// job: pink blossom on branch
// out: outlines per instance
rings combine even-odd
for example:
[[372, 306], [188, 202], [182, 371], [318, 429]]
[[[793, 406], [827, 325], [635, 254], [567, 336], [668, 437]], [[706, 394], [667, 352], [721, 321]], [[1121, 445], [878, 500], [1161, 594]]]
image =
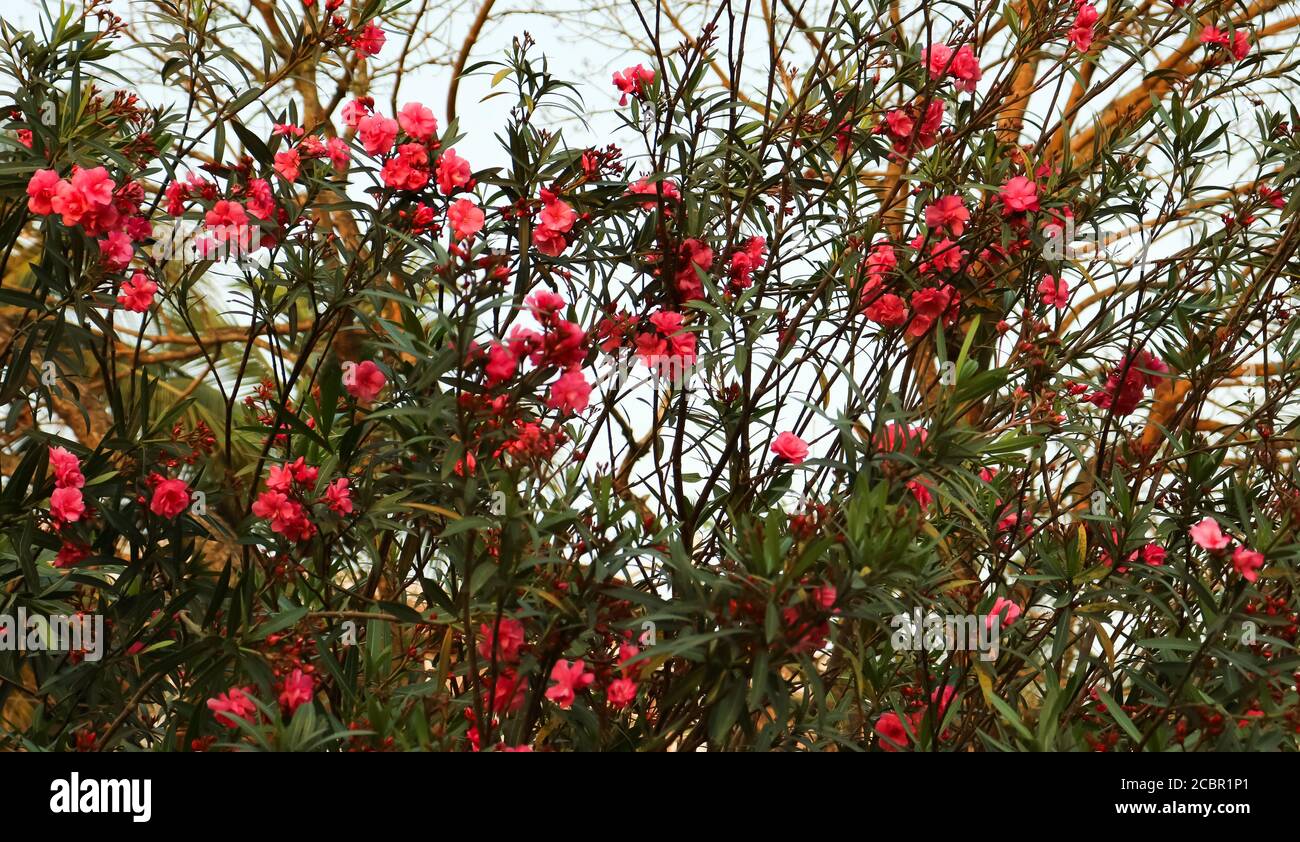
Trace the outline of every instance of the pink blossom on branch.
[[571, 662], [561, 659], [554, 664], [549, 677], [555, 683], [546, 690], [545, 697], [565, 709], [571, 707], [576, 697], [576, 693], [580, 692], [595, 680], [595, 675], [587, 669], [582, 659]]
[[352, 365], [346, 366], [343, 378], [343, 383], [349, 394], [363, 402], [370, 402], [374, 401], [387, 383], [387, 377], [374, 362], [367, 360]]
[[1214, 518], [1206, 517], [1191, 527], [1189, 531], [1189, 535], [1197, 545], [1204, 549], [1215, 551], [1224, 549], [1231, 544], [1231, 538], [1223, 534], [1220, 525]]
[[777, 435], [771, 446], [771, 451], [784, 461], [792, 465], [797, 465], [803, 462], [809, 454], [809, 448], [806, 442], [793, 433], [786, 431]]

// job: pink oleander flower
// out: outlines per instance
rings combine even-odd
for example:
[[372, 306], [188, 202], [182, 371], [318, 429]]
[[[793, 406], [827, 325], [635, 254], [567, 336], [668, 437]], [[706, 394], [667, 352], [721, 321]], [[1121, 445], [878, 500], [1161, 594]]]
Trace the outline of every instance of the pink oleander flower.
[[539, 216], [539, 225], [557, 232], [566, 233], [571, 230], [577, 216], [572, 207], [557, 196], [546, 191], [543, 197], [544, 206]]
[[872, 300], [863, 312], [867, 319], [888, 328], [896, 328], [906, 323], [909, 315], [908, 308], [901, 297], [892, 293], [873, 293], [864, 297]]
[[935, 44], [922, 50], [922, 61], [926, 66], [932, 79], [942, 78], [948, 70], [948, 66], [952, 58], [953, 52], [951, 48], [944, 44]]
[[880, 285], [884, 280], [886, 275], [896, 269], [898, 261], [897, 256], [892, 246], [887, 243], [879, 243], [873, 246], [865, 262], [869, 284]]
[[431, 110], [421, 103], [413, 102], [404, 106], [399, 113], [397, 119], [401, 128], [406, 134], [419, 141], [424, 142], [430, 139], [437, 130], [438, 124]]
[[975, 91], [978, 82], [982, 77], [982, 73], [978, 59], [975, 55], [971, 46], [967, 44], [960, 47], [952, 62], [950, 71], [956, 80], [954, 87], [959, 91], [971, 93]]
[[1239, 546], [1233, 552], [1232, 561], [1235, 571], [1250, 583], [1257, 582], [1260, 568], [1264, 565], [1264, 554]]
[[78, 224], [91, 211], [91, 207], [84, 194], [70, 183], [65, 181], [60, 181], [51, 200], [51, 206], [54, 212], [60, 215], [63, 224], [70, 227]]
[[105, 167], [100, 166], [88, 169], [74, 168], [71, 180], [71, 186], [80, 192], [90, 206], [95, 207], [103, 207], [112, 204], [115, 186]]
[[246, 721], [252, 721], [256, 715], [257, 709], [248, 696], [249, 688], [231, 687], [227, 694], [220, 694], [214, 698], [207, 700], [206, 705], [215, 715], [216, 722], [224, 727], [231, 728], [237, 727], [237, 723], [231, 716], [240, 718]]
[[190, 504], [190, 496], [188, 484], [179, 479], [165, 479], [157, 483], [154, 488], [150, 504], [150, 510], [155, 514], [168, 519], [173, 519], [184, 511]]
[[311, 701], [315, 691], [315, 682], [311, 676], [304, 673], [302, 669], [295, 669], [284, 681], [278, 699], [281, 706], [285, 711], [291, 714], [300, 706]]
[[466, 239], [471, 238], [481, 231], [485, 222], [485, 216], [483, 210], [468, 199], [461, 199], [451, 204], [447, 212], [447, 218], [452, 227], [453, 233], [456, 239]]
[[886, 452], [901, 452], [914, 454], [918, 453], [928, 438], [928, 432], [925, 428], [918, 426], [906, 426], [892, 421], [885, 423], [882, 434], [875, 436], [873, 440], [877, 449]]
[[1023, 212], [1039, 210], [1038, 188], [1034, 182], [1024, 176], [1016, 176], [1004, 184], [1001, 189], [998, 197], [1003, 206], [1003, 213], [1007, 215]]
[[1009, 599], [997, 597], [986, 619], [986, 626], [990, 628], [999, 620], [1003, 628], [1010, 626], [1021, 616], [1021, 608]]
[[373, 100], [368, 97], [364, 99], [359, 98], [350, 100], [341, 108], [341, 115], [345, 124], [351, 128], [358, 128], [361, 119], [373, 112]]
[[579, 659], [571, 663], [562, 659], [554, 664], [549, 678], [556, 683], [546, 690], [545, 696], [564, 709], [571, 707], [577, 693], [589, 686], [595, 679], [595, 674], [587, 671], [583, 660]]
[[[209, 211], [205, 213], [204, 222], [209, 229], [220, 229], [239, 228], [248, 224], [248, 216], [243, 206], [236, 202], [227, 200], [218, 200]], [[261, 186], [254, 188], [250, 183], [250, 191], [256, 191], [259, 201], [265, 201], [269, 196], [269, 185], [262, 181]]]
[[908, 336], [919, 337], [928, 333], [936, 321], [948, 313], [949, 308], [953, 301], [954, 290], [949, 284], [938, 287], [927, 287], [914, 291], [909, 302], [914, 315], [906, 331]]
[[472, 179], [472, 172], [469, 162], [458, 155], [454, 149], [448, 149], [440, 156], [437, 167], [437, 182], [440, 190], [444, 195], [449, 196], [458, 188], [468, 188]]
[[117, 230], [111, 232], [104, 238], [97, 241], [103, 263], [106, 270], [113, 272], [120, 271], [128, 266], [134, 254], [134, 245], [129, 235], [125, 231]]
[[1070, 290], [1068, 283], [1065, 279], [1057, 279], [1050, 274], [1044, 276], [1038, 287], [1043, 303], [1048, 306], [1053, 306], [1059, 310], [1065, 309], [1068, 305]]
[[547, 401], [547, 405], [564, 413], [577, 413], [587, 409], [592, 388], [581, 371], [576, 366], [565, 370], [551, 386]]
[[549, 191], [543, 189], [542, 196], [544, 205], [539, 217], [538, 224], [533, 233], [533, 242], [540, 253], [553, 257], [562, 254], [569, 243], [565, 235], [571, 230], [577, 217], [571, 206]]
[[606, 689], [606, 697], [612, 707], [616, 709], [622, 709], [635, 700], [638, 690], [637, 684], [629, 678], [618, 678], [611, 681]]
[[940, 198], [926, 207], [925, 214], [925, 221], [927, 226], [938, 229], [945, 228], [954, 236], [959, 236], [963, 233], [965, 224], [970, 220], [969, 210], [964, 205], [960, 196], [954, 195], [947, 195]]
[[525, 300], [525, 305], [534, 318], [543, 323], [549, 321], [552, 316], [563, 310], [566, 305], [565, 299], [558, 294], [546, 289], [538, 289], [531, 293]]
[[299, 178], [301, 171], [301, 159], [298, 149], [292, 149], [278, 152], [274, 156], [273, 170], [285, 181], [294, 182]]
[[28, 198], [27, 206], [29, 211], [34, 215], [41, 216], [48, 215], [54, 212], [52, 201], [59, 187], [63, 182], [55, 170], [38, 170], [30, 177], [26, 190]]
[[1090, 3], [1084, 3], [1079, 6], [1074, 20], [1067, 34], [1067, 39], [1080, 53], [1088, 53], [1093, 43], [1095, 25], [1099, 19], [1099, 15], [1094, 5]]
[[518, 373], [520, 358], [510, 347], [499, 342], [493, 342], [487, 353], [487, 360], [484, 371], [487, 376], [487, 385], [491, 387], [496, 386], [513, 378]]
[[79, 521], [85, 512], [85, 506], [81, 488], [68, 486], [55, 489], [51, 496], [50, 511], [55, 520], [61, 523], [71, 523]]
[[1247, 33], [1244, 29], [1237, 29], [1233, 35], [1233, 41], [1231, 49], [1234, 58], [1238, 61], [1245, 59], [1249, 53], [1251, 47]]
[[348, 367], [343, 378], [343, 382], [348, 392], [359, 400], [365, 402], [373, 402], [388, 381], [385, 375], [374, 362], [367, 360]]
[[1196, 544], [1205, 550], [1216, 551], [1224, 549], [1232, 543], [1231, 538], [1223, 534], [1219, 523], [1213, 517], [1207, 517], [1192, 526], [1189, 530], [1189, 535]]
[[423, 145], [415, 143], [399, 145], [394, 156], [386, 160], [381, 170], [381, 178], [386, 186], [400, 190], [419, 190], [427, 184], [429, 179], [427, 150]]
[[366, 152], [373, 156], [379, 155], [391, 151], [396, 140], [399, 129], [398, 121], [393, 119], [374, 114], [370, 114], [360, 119], [357, 129], [357, 136]]
[[654, 83], [655, 73], [639, 64], [613, 74], [613, 84], [622, 94], [619, 102], [620, 106], [627, 105], [629, 94], [643, 101], [646, 97], [646, 88]]
[[[500, 663], [513, 664], [519, 660], [521, 650], [525, 642], [525, 630], [522, 622], [508, 617], [502, 617], [498, 626], [498, 632], [494, 639], [492, 623], [480, 624], [479, 630], [478, 653], [488, 663], [495, 657]], [[495, 656], [493, 653], [495, 643]]]
[[982, 75], [978, 61], [970, 45], [964, 45], [954, 52], [952, 48], [943, 44], [936, 44], [922, 51], [922, 59], [927, 67], [930, 77], [936, 79], [941, 78], [946, 74], [951, 75], [956, 80], [955, 87], [958, 91], [973, 92]]
[[122, 284], [117, 299], [120, 306], [129, 311], [140, 313], [148, 312], [153, 303], [153, 298], [158, 289], [157, 284], [150, 280], [142, 270], [137, 270], [130, 279]]
[[1223, 32], [1215, 26], [1206, 26], [1202, 30], [1199, 36], [1199, 42], [1204, 45], [1227, 47], [1230, 43], [1227, 34]]
[[358, 55], [363, 58], [373, 57], [379, 54], [386, 41], [386, 34], [383, 29], [373, 23], [366, 25], [360, 34], [355, 37], [353, 45]]
[[332, 137], [327, 142], [326, 147], [328, 156], [334, 169], [338, 172], [346, 172], [351, 162], [351, 149], [346, 141], [338, 137]]
[[353, 510], [348, 478], [338, 478], [326, 487], [326, 500], [328, 508], [341, 515], [351, 514]]
[[809, 448], [806, 442], [792, 432], [785, 431], [777, 435], [770, 448], [773, 453], [790, 464], [797, 465], [803, 462], [809, 454]]
[[652, 183], [645, 177], [628, 186], [628, 194], [633, 195], [647, 196], [648, 200], [641, 203], [642, 210], [652, 210], [656, 208], [660, 199], [667, 205], [672, 202], [680, 200], [681, 196], [675, 182], [666, 180]]
[[897, 752], [906, 749], [910, 742], [907, 730], [898, 714], [891, 711], [883, 714], [877, 719], [874, 730], [878, 737], [878, 744], [883, 751], [890, 752]]
[[260, 493], [252, 505], [251, 510], [254, 515], [260, 518], [270, 520], [288, 513], [285, 508], [289, 501], [287, 496], [284, 492], [275, 490], [268, 490]]
[[442, 195], [449, 196], [459, 188], [468, 189], [473, 179], [473, 170], [469, 169], [469, 162], [456, 154], [455, 149], [447, 149], [438, 160], [438, 190], [442, 191]]
[[85, 482], [77, 457], [62, 447], [56, 446], [49, 449], [49, 463], [56, 480], [56, 486], [62, 488], [66, 487], [77, 488], [83, 487]]

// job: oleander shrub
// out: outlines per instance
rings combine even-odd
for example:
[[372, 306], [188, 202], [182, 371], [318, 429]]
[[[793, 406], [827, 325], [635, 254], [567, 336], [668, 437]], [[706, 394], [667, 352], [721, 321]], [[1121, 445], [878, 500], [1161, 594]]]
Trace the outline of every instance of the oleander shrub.
[[[17, 750], [1293, 750], [1297, 744], [1296, 469], [1297, 90], [1294, 3], [1030, 0], [972, 3], [626, 4], [618, 14], [641, 46], [624, 45], [612, 82], [563, 79], [547, 56], [568, 48], [542, 30], [518, 31], [506, 51], [475, 49], [479, 19], [453, 61], [407, 54], [431, 10], [373, 0], [141, 3], [125, 21], [99, 0], [0, 25], [0, 616], [0, 745]], [[459, 118], [401, 75], [421, 69], [440, 86], [473, 78], [510, 106], [500, 125]], [[103, 635], [60, 648], [36, 618], [102, 621]]]

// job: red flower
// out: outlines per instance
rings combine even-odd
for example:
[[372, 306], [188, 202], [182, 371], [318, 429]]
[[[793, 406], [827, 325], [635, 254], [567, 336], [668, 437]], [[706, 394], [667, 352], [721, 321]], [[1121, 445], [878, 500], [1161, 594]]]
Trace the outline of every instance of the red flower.
[[27, 207], [32, 214], [41, 216], [50, 214], [54, 212], [52, 201], [59, 187], [64, 183], [55, 170], [37, 170], [29, 180], [26, 190], [28, 197]]
[[990, 628], [998, 621], [1004, 628], [1014, 623], [1020, 616], [1022, 612], [1020, 607], [1010, 600], [1002, 597], [997, 597], [986, 619], [986, 626]]
[[134, 312], [141, 313], [148, 312], [152, 305], [154, 295], [158, 289], [157, 284], [148, 279], [144, 272], [137, 270], [128, 281], [124, 282], [117, 297], [117, 301], [124, 309]]
[[468, 188], [472, 179], [472, 171], [467, 160], [458, 156], [454, 149], [448, 149], [440, 157], [437, 167], [437, 180], [440, 191], [445, 195], [449, 196], [458, 188]]
[[51, 496], [50, 511], [55, 520], [61, 523], [71, 523], [80, 520], [85, 511], [85, 507], [81, 490], [75, 487], [55, 488]]
[[374, 362], [367, 360], [348, 367], [343, 378], [343, 382], [348, 392], [362, 402], [369, 402], [375, 400], [386, 384], [387, 380], [385, 375]]
[[903, 325], [908, 319], [909, 312], [904, 302], [899, 296], [892, 293], [884, 293], [876, 296], [874, 301], [868, 305], [864, 312], [867, 319], [888, 328], [894, 328]]
[[386, 160], [381, 170], [381, 177], [387, 187], [400, 190], [419, 190], [428, 183], [429, 175], [427, 167], [428, 161], [428, 153], [425, 147], [417, 143], [409, 143], [397, 146], [396, 155]]
[[914, 316], [906, 332], [910, 336], [922, 336], [930, 330], [936, 320], [946, 313], [952, 301], [952, 286], [945, 285], [938, 288], [926, 287], [913, 293], [910, 301]]
[[49, 448], [49, 460], [50, 466], [55, 476], [56, 486], [60, 488], [80, 488], [84, 486], [85, 481], [80, 468], [79, 460], [72, 453], [61, 447], [56, 447]]
[[965, 224], [970, 218], [969, 211], [963, 203], [961, 197], [954, 195], [947, 195], [940, 198], [926, 207], [925, 214], [926, 225], [932, 228], [947, 228], [953, 236], [960, 236], [963, 232]]
[[1238, 546], [1234, 551], [1232, 558], [1233, 566], [1236, 572], [1249, 582], [1254, 583], [1258, 578], [1258, 572], [1264, 561], [1264, 557], [1262, 553]]
[[511, 379], [518, 373], [519, 363], [519, 358], [509, 347], [498, 342], [494, 342], [488, 351], [485, 372], [487, 376], [487, 383], [489, 387], [498, 385]]
[[328, 508], [337, 513], [343, 515], [352, 513], [353, 507], [349, 487], [349, 480], [345, 478], [338, 478], [326, 487], [326, 499]]
[[898, 714], [891, 711], [883, 714], [877, 719], [874, 730], [879, 737], [878, 743], [882, 750], [889, 752], [896, 752], [905, 749], [910, 741], [906, 728]]
[[1045, 275], [1037, 288], [1045, 305], [1052, 306], [1062, 310], [1068, 305], [1070, 289], [1068, 283], [1063, 279], [1057, 279], [1050, 275]]
[[583, 412], [588, 406], [589, 398], [592, 388], [581, 371], [577, 367], [566, 369], [551, 386], [546, 405], [565, 413]]
[[635, 66], [613, 74], [613, 83], [623, 94], [619, 101], [620, 106], [627, 104], [629, 94], [644, 102], [647, 96], [646, 88], [654, 83], [655, 73], [639, 64]]
[[421, 103], [413, 102], [404, 106], [398, 114], [398, 122], [402, 130], [411, 137], [422, 142], [429, 140], [437, 130], [438, 124], [431, 110]]
[[642, 178], [628, 187], [628, 194], [648, 196], [649, 200], [641, 203], [642, 209], [649, 210], [655, 209], [660, 198], [666, 203], [680, 200], [680, 193], [675, 183], [667, 180], [651, 183], [646, 178]]
[[277, 152], [274, 157], [273, 169], [284, 181], [293, 182], [299, 178], [301, 163], [299, 152], [295, 149]]
[[1035, 183], [1024, 176], [1016, 176], [1005, 183], [1001, 189], [998, 197], [1003, 206], [1003, 213], [1007, 215], [1023, 212], [1039, 210], [1038, 188]]
[[892, 422], [887, 422], [884, 426], [882, 435], [875, 437], [874, 443], [878, 449], [887, 452], [895, 452], [918, 453], [928, 437], [928, 431], [924, 428], [918, 426], [908, 427]]
[[360, 119], [357, 128], [357, 136], [366, 152], [371, 155], [377, 155], [388, 152], [393, 148], [399, 129], [398, 121], [392, 119], [372, 114]]
[[480, 638], [478, 644], [478, 653], [486, 661], [490, 662], [494, 657], [493, 652], [494, 642], [496, 650], [495, 657], [499, 662], [514, 663], [518, 661], [525, 638], [524, 625], [514, 618], [502, 617], [498, 625], [498, 632], [494, 637], [491, 625], [484, 623], [479, 626]]
[[622, 709], [635, 700], [638, 690], [637, 684], [628, 678], [617, 678], [610, 682], [606, 689], [606, 696], [611, 706], [617, 709]]
[[704, 291], [699, 273], [707, 274], [712, 265], [714, 258], [713, 251], [704, 243], [697, 239], [692, 238], [684, 241], [680, 246], [678, 268], [675, 279], [678, 291], [683, 299], [687, 301], [704, 298]]
[[366, 26], [360, 34], [355, 37], [353, 45], [359, 55], [363, 58], [375, 56], [382, 50], [386, 40], [386, 33], [378, 26], [372, 23]]
[[179, 479], [163, 479], [155, 485], [149, 509], [155, 514], [168, 519], [173, 519], [190, 506], [190, 496], [189, 489], [186, 483]]
[[311, 702], [315, 689], [315, 683], [311, 676], [304, 673], [302, 669], [295, 669], [284, 681], [279, 698], [280, 705], [291, 715], [300, 705]]
[[1067, 34], [1067, 39], [1080, 53], [1087, 53], [1092, 45], [1094, 34], [1094, 27], [1100, 16], [1092, 3], [1085, 3], [1079, 6], [1075, 19]]
[[237, 727], [237, 723], [226, 714], [245, 720], [252, 720], [257, 711], [256, 707], [248, 697], [249, 688], [231, 687], [227, 694], [221, 694], [214, 698], [207, 700], [206, 705], [215, 715], [216, 722], [224, 727], [231, 728]]
[[468, 239], [477, 234], [483, 227], [485, 220], [485, 215], [479, 207], [467, 199], [461, 199], [451, 204], [448, 210], [447, 216], [456, 239]]
[[798, 465], [806, 459], [809, 453], [809, 448], [806, 442], [796, 435], [789, 431], [780, 433], [771, 444], [771, 451], [779, 457], [792, 465]]
[[583, 660], [579, 659], [570, 664], [567, 660], [560, 659], [553, 667], [549, 678], [556, 683], [546, 690], [545, 697], [557, 703], [562, 708], [568, 709], [575, 699], [575, 694], [590, 685], [595, 679], [595, 675], [587, 670]]
[[1154, 388], [1158, 378], [1168, 373], [1169, 369], [1161, 360], [1149, 352], [1142, 351], [1130, 355], [1126, 362], [1110, 373], [1104, 390], [1089, 395], [1087, 400], [1100, 408], [1111, 409], [1116, 415], [1127, 416], [1137, 409], [1145, 390]]

